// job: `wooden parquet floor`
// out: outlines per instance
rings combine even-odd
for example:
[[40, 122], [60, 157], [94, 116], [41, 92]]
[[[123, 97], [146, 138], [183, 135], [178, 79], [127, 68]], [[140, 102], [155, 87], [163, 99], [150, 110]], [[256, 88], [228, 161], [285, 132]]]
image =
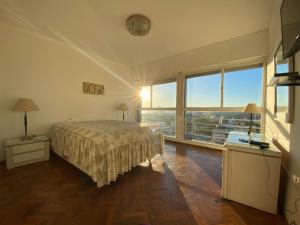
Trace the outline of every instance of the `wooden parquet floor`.
[[0, 225], [121, 225], [136, 225], [143, 223], [154, 225], [210, 225], [217, 224], [221, 225], [246, 224], [250, 225], [275, 224], [285, 224], [283, 217], [279, 215], [276, 216], [233, 202], [220, 199], [221, 181], [221, 153], [217, 151], [207, 150], [185, 145], [166, 143], [165, 165], [163, 165], [164, 173], [155, 171], [150, 168], [138, 167], [118, 178], [117, 182], [99, 189], [88, 176], [55, 155], [51, 155], [51, 160], [21, 167], [6, 171], [4, 164], [0, 165]]

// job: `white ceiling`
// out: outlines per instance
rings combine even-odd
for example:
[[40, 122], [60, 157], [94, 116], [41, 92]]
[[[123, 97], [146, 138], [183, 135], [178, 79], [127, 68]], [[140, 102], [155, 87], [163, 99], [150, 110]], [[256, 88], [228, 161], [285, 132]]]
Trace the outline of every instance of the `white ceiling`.
[[[69, 45], [78, 47], [80, 51], [96, 54], [122, 64], [129, 66], [137, 65], [186, 51], [262, 30], [267, 29], [273, 0], [146, 0], [38, 0], [0, 0], [0, 19], [21, 26], [47, 38], [54, 38]], [[149, 35], [143, 37], [131, 36], [126, 29], [125, 22], [127, 17], [135, 13], [144, 14], [152, 20], [152, 28]]]

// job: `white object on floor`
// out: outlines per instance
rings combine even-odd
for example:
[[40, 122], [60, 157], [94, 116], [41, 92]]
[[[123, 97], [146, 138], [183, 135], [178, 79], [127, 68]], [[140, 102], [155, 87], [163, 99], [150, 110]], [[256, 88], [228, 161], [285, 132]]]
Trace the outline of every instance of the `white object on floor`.
[[[222, 176], [223, 180], [222, 185], [222, 197], [265, 211], [270, 213], [277, 214], [277, 206], [279, 186], [281, 161], [281, 152], [271, 143], [269, 149], [262, 150], [258, 147], [247, 143], [243, 143], [238, 140], [241, 138], [247, 138], [248, 134], [245, 132], [239, 132], [231, 131], [224, 146], [227, 149], [223, 151], [223, 163]], [[256, 141], [265, 141], [263, 136], [259, 134], [253, 134], [252, 139]]]
[[4, 142], [6, 149], [6, 165], [7, 169], [10, 169], [19, 166], [34, 163], [36, 162], [49, 160], [49, 141], [48, 137], [44, 136], [38, 136], [29, 140], [13, 139], [8, 140]]

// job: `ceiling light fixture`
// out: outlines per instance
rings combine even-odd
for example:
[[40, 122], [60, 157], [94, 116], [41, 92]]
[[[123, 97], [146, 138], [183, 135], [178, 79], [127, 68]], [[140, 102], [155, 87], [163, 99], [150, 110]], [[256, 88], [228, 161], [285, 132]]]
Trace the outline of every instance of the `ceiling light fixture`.
[[151, 20], [146, 17], [142, 15], [138, 14], [134, 14], [127, 18], [126, 25], [127, 23], [127, 28], [130, 33], [135, 36], [144, 36], [148, 34], [150, 30], [151, 26]]

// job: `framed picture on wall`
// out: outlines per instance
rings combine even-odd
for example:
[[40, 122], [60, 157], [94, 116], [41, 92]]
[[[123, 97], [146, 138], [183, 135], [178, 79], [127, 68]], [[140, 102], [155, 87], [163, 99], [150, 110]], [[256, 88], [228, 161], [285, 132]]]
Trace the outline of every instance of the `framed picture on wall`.
[[83, 93], [86, 94], [100, 95], [104, 95], [104, 85], [95, 84], [93, 83], [83, 82]]
[[[285, 122], [290, 123], [293, 121], [294, 103], [294, 87], [290, 86], [277, 86], [279, 87], [275, 87], [275, 102], [274, 109], [275, 117], [278, 117], [278, 114], [281, 113], [285, 114]], [[293, 57], [290, 57], [286, 59], [283, 58], [283, 54], [282, 43], [280, 43], [275, 53], [274, 58], [274, 69], [275, 73], [282, 73], [293, 72]]]

